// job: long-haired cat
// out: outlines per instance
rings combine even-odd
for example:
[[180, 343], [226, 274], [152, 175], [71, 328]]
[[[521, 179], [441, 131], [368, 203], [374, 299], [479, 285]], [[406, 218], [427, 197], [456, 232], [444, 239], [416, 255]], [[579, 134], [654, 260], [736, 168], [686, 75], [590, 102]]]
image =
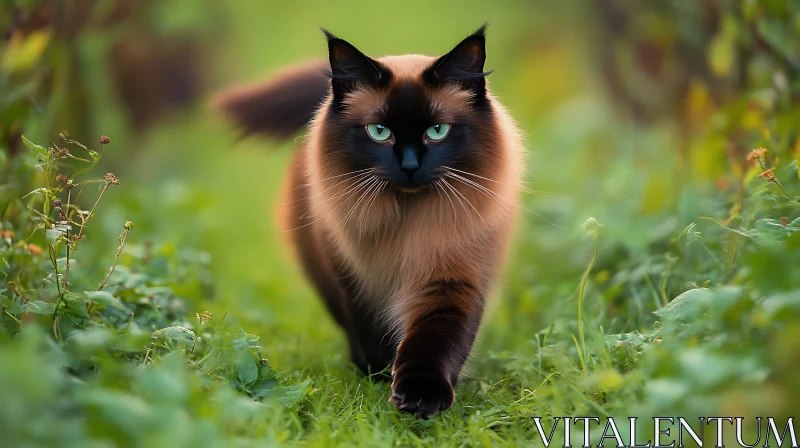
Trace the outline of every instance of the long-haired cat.
[[216, 105], [247, 132], [285, 138], [307, 123], [306, 140], [294, 159], [285, 189], [284, 225], [306, 273], [348, 338], [353, 362], [365, 373], [392, 374], [392, 401], [398, 409], [425, 418], [451, 406], [460, 372], [470, 353], [482, 317], [485, 299], [504, 257], [512, 229], [524, 163], [521, 139], [505, 108], [488, 92], [485, 70], [485, 25], [442, 57], [411, 55], [369, 58], [349, 43], [323, 30], [328, 42], [330, 70], [323, 75], [317, 64], [292, 68], [265, 84], [233, 88], [219, 96]]

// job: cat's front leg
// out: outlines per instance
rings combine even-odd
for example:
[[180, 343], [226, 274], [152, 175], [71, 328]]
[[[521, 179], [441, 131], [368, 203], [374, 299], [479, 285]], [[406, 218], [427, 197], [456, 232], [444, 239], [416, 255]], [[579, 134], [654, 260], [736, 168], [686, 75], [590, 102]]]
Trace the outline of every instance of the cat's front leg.
[[392, 372], [393, 376], [391, 400], [399, 410], [412, 413], [421, 418], [426, 418], [452, 406], [456, 386], [461, 370], [469, 355], [479, 326], [483, 309], [483, 297], [478, 288], [469, 282], [456, 280], [443, 280], [430, 283], [414, 300], [410, 301], [404, 322], [404, 336], [399, 346]]

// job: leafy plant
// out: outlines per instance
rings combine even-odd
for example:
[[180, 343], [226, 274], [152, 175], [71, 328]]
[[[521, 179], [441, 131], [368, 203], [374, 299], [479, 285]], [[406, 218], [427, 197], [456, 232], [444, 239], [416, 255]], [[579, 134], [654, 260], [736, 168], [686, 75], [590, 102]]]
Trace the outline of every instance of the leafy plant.
[[[308, 383], [280, 386], [280, 379], [260, 353], [259, 337], [245, 333], [241, 328], [224, 326], [224, 317], [214, 323], [210, 312], [199, 313], [191, 320], [186, 302], [173, 291], [183, 280], [176, 278], [176, 270], [197, 270], [208, 263], [207, 257], [152, 248], [126, 247], [134, 223], [123, 222], [112, 264], [101, 280], [92, 280], [88, 273], [76, 274], [82, 262], [74, 258], [90, 234], [90, 227], [108, 191], [122, 184], [118, 177], [110, 172], [99, 178], [88, 177], [111, 140], [105, 136], [100, 139], [102, 151], [95, 152], [61, 132], [60, 139], [65, 146], [42, 147], [22, 137], [33, 164], [23, 164], [20, 169], [34, 169], [45, 184], [6, 204], [2, 224], [2, 276], [11, 288], [0, 288], [2, 340], [0, 359], [3, 365], [19, 365], [2, 387], [4, 397], [24, 403], [22, 414], [5, 405], [0, 411], [0, 424], [9, 443], [75, 441], [83, 437], [129, 437], [140, 440], [152, 440], [140, 430], [159, 423], [147, 416], [148, 408], [171, 398], [178, 406], [188, 393], [225, 395], [227, 400], [237, 400], [221, 391], [228, 386], [258, 401], [274, 401], [291, 408], [308, 393]], [[49, 418], [58, 428], [68, 423], [73, 429], [59, 434], [36, 429]], [[69, 176], [65, 175], [66, 161], [77, 161], [88, 165]], [[45, 416], [33, 416], [56, 399], [63, 403]], [[98, 189], [87, 210], [80, 206], [96, 185]], [[72, 154], [66, 145], [73, 145], [86, 153], [87, 157]], [[41, 388], [40, 401], [30, 399], [31, 388]], [[227, 432], [223, 426], [214, 427], [218, 438]], [[46, 367], [45, 371], [29, 377], [27, 371]], [[178, 377], [188, 382], [174, 390]], [[152, 408], [153, 412], [165, 412], [162, 407]], [[103, 434], [91, 433], [102, 426]]]

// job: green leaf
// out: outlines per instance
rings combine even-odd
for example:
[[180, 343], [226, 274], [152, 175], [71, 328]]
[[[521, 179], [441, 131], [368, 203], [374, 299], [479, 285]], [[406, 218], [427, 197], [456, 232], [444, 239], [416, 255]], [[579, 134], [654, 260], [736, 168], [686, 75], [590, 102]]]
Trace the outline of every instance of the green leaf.
[[303, 382], [284, 387], [282, 391], [283, 393], [279, 400], [284, 406], [291, 407], [293, 406], [308, 395], [310, 390], [310, 380], [303, 381]]
[[77, 398], [85, 407], [96, 412], [104, 424], [110, 426], [115, 431], [119, 431], [129, 437], [135, 437], [150, 419], [154, 412], [152, 407], [140, 397], [119, 391], [104, 389], [83, 389], [78, 393]]
[[241, 336], [233, 341], [233, 346], [239, 350], [244, 350], [250, 348], [256, 349], [260, 348], [259, 344], [260, 336], [245, 333], [243, 330], [239, 329]]
[[68, 338], [68, 342], [75, 345], [79, 349], [89, 352], [94, 350], [98, 350], [107, 347], [112, 337], [111, 331], [105, 327], [91, 327], [85, 330], [71, 332]]
[[33, 194], [42, 194], [46, 196], [48, 196], [48, 191], [50, 191], [46, 188], [42, 187], [33, 190], [28, 193], [24, 196], [23, 195], [23, 199]]
[[700, 308], [710, 303], [711, 299], [713, 298], [713, 294], [711, 290], [707, 288], [697, 288], [686, 291], [678, 296], [656, 312], [664, 318], [681, 319], [685, 319], [695, 315]]
[[77, 318], [80, 320], [89, 320], [90, 318], [86, 308], [87, 301], [86, 294], [82, 293], [65, 293], [63, 302], [64, 302], [66, 306], [64, 313], [72, 317]]
[[238, 379], [244, 386], [255, 382], [258, 378], [259, 369], [258, 368], [258, 362], [249, 350], [242, 350], [240, 353], [238, 365]]
[[[714, 294], [710, 289], [704, 288], [697, 288], [685, 292], [674, 299], [665, 306], [655, 312], [663, 318], [663, 330], [665, 334], [677, 332], [680, 328], [684, 328], [688, 325], [700, 322], [705, 318], [714, 299]], [[700, 331], [706, 326], [696, 325], [694, 330]]]
[[790, 320], [796, 317], [800, 311], [800, 291], [794, 291], [789, 293], [779, 294], [768, 297], [761, 303], [761, 307], [765, 314], [771, 321]]
[[56, 245], [61, 237], [61, 236], [63, 232], [53, 229], [47, 229], [45, 232], [46, 238], [48, 242], [52, 245]]
[[120, 300], [111, 293], [107, 291], [84, 291], [89, 301], [92, 301], [103, 307], [114, 307], [124, 311], [126, 311], [126, 309]]
[[46, 238], [49, 243], [54, 246], [58, 244], [59, 241], [66, 232], [71, 229], [71, 226], [65, 225], [58, 225], [51, 229], [46, 229], [45, 234]]
[[22, 312], [27, 312], [36, 314], [47, 315], [52, 315], [54, 308], [54, 304], [41, 301], [29, 301], [22, 306]]
[[21, 138], [26, 147], [41, 159], [47, 161], [50, 157], [50, 153], [48, 149], [39, 145], [33, 143], [29, 140], [23, 135]]
[[155, 331], [151, 334], [151, 338], [155, 341], [165, 343], [169, 345], [176, 344], [181, 344], [185, 345], [193, 342], [196, 336], [195, 332], [182, 326], [170, 326]]
[[252, 398], [258, 400], [262, 400], [269, 397], [273, 396], [275, 394], [278, 383], [277, 379], [271, 378], [262, 378], [252, 385], [248, 389]]

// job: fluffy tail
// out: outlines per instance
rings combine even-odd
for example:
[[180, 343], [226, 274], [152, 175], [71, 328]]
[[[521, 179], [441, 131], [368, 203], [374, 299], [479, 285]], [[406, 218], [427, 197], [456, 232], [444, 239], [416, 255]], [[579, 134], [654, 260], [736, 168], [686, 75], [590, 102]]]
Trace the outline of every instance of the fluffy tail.
[[326, 62], [314, 61], [290, 67], [279, 72], [264, 82], [246, 85], [237, 85], [220, 92], [212, 101], [212, 106], [220, 111], [242, 131], [243, 135], [260, 134], [268, 137], [280, 139], [289, 138], [310, 121], [316, 108], [328, 94], [330, 87], [330, 80], [322, 71], [329, 66]]

